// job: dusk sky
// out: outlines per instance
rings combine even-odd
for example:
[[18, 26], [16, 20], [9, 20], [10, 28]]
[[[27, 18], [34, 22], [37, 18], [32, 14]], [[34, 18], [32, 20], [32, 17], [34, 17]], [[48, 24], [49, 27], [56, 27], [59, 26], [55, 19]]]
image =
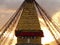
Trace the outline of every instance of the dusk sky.
[[[9, 18], [9, 17], [13, 15], [13, 14], [16, 10], [17, 9], [18, 9], [20, 5], [21, 5], [24, 0], [0, 0], [0, 26], [1, 26], [3, 22], [3, 25], [5, 21], [6, 22]], [[39, 4], [42, 8], [43, 6], [43, 8], [47, 13], [49, 16], [54, 17], [52, 16], [56, 14], [57, 15], [56, 13], [58, 13], [58, 15], [60, 15], [59, 11], [60, 13], [60, 0], [36, 0]], [[56, 16], [55, 15], [55, 17], [56, 17]]]
[[[2, 27], [9, 19], [15, 12], [20, 6], [24, 0], [0, 0], [0, 30]], [[45, 10], [49, 17], [51, 17], [51, 21], [52, 20], [58, 24], [58, 25], [60, 29], [60, 0], [36, 0], [41, 7]], [[45, 36], [47, 33], [47, 31], [44, 32], [46, 32]], [[50, 39], [49, 36], [48, 38]]]

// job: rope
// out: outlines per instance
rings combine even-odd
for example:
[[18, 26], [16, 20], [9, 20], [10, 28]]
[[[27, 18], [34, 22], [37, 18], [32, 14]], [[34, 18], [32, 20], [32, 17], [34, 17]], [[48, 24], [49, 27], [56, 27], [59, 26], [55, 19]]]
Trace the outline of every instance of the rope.
[[[48, 24], [47, 24], [46, 19], [44, 17], [42, 13], [42, 12], [44, 13], [44, 11], [42, 11], [42, 9], [40, 7], [37, 2], [35, 1], [36, 6], [38, 8], [38, 10], [41, 15], [41, 16], [43, 19], [45, 23], [47, 26], [52, 35], [52, 34], [55, 40], [57, 43], [59, 45], [59, 43], [56, 38], [55, 36], [51, 30]], [[45, 13], [45, 15], [48, 15]], [[42, 12], [41, 11], [42, 11]]]

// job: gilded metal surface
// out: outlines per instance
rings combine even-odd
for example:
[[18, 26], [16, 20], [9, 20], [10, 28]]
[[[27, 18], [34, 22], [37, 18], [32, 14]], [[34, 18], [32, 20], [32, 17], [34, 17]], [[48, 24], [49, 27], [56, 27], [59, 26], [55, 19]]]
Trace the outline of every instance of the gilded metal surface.
[[25, 3], [25, 4], [21, 17], [17, 26], [17, 29], [20, 30], [40, 30], [40, 25], [38, 19], [37, 13], [33, 3]]
[[[27, 1], [24, 5], [22, 14], [20, 18], [19, 22], [17, 26], [17, 30], [40, 30], [40, 26], [37, 13], [35, 8], [34, 3], [27, 3]], [[29, 43], [36, 44], [34, 43], [41, 44], [41, 37], [37, 37], [34, 39], [30, 37], [30, 38], [23, 37], [19, 38], [21, 37], [17, 37], [17, 44], [24, 43]]]

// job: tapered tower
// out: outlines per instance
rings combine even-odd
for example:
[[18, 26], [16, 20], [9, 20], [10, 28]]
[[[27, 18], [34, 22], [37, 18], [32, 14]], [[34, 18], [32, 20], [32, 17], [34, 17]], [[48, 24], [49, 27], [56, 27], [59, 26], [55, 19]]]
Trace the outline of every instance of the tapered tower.
[[17, 37], [17, 45], [41, 45], [41, 37], [43, 37], [43, 33], [40, 27], [40, 25], [37, 12], [35, 2], [35, 0], [25, 0], [21, 7], [22, 11], [18, 24], [16, 29], [15, 34]]

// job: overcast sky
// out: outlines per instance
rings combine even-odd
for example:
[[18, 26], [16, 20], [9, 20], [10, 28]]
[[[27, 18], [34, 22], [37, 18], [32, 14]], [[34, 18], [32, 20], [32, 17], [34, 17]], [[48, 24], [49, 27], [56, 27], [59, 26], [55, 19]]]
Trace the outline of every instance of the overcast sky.
[[[52, 13], [58, 11], [60, 11], [60, 0], [36, 0], [39, 4], [40, 5], [47, 11], [45, 12]], [[16, 9], [20, 6], [23, 1], [24, 0], [0, 0], [0, 10], [1, 8], [6, 9]]]
[[[5, 23], [9, 18], [10, 17], [12, 16], [16, 9], [18, 9], [20, 5], [21, 5], [24, 0], [0, 0], [0, 27], [3, 23], [4, 25], [4, 21]], [[42, 8], [43, 6], [43, 8], [47, 13], [48, 15], [52, 17], [54, 15], [59, 12], [60, 12], [60, 0], [36, 0], [39, 4]], [[59, 14], [60, 16], [60, 13]], [[60, 18], [59, 17], [59, 19], [60, 19]]]

